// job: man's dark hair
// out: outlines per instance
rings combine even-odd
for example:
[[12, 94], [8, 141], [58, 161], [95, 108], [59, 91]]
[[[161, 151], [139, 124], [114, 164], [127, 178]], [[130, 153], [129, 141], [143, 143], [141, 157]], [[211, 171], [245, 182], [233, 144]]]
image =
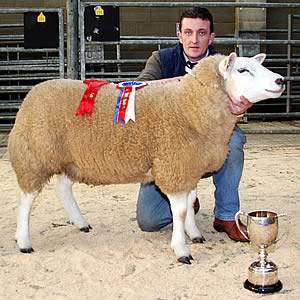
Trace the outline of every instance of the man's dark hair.
[[180, 32], [182, 28], [182, 22], [183, 18], [199, 18], [203, 20], [209, 20], [210, 24], [210, 33], [214, 32], [214, 26], [213, 19], [212, 15], [208, 9], [203, 7], [193, 7], [183, 11], [181, 15], [179, 26]]

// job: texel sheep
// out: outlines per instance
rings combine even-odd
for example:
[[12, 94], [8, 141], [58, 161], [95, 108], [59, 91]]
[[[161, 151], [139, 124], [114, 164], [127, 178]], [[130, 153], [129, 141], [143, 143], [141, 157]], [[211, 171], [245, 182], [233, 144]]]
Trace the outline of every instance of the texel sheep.
[[202, 242], [203, 238], [195, 222], [193, 206], [196, 196], [196, 186], [201, 177], [206, 173], [218, 170], [223, 164], [227, 155], [227, 145], [237, 120], [234, 114], [242, 96], [246, 97], [250, 102], [279, 97], [284, 90], [283, 77], [268, 70], [261, 65], [266, 55], [260, 54], [250, 58], [238, 57], [233, 53], [228, 56], [217, 55], [201, 60], [191, 73], [184, 75], [180, 81], [152, 84], [136, 91], [135, 108], [136, 122], [130, 121], [126, 124], [114, 123], [114, 113], [119, 91], [113, 83], [101, 86], [96, 97], [92, 115], [77, 116], [76, 111], [87, 86], [82, 81], [64, 79], [50, 80], [37, 85], [28, 93], [17, 115], [15, 124], [10, 134], [8, 147], [10, 159], [22, 192], [19, 204], [16, 235], [16, 240], [21, 252], [29, 253], [33, 251], [29, 230], [29, 219], [32, 203], [52, 176], [57, 175], [57, 192], [62, 199], [70, 221], [83, 231], [89, 231], [90, 227], [87, 221], [82, 216], [72, 192], [72, 186], [74, 182], [97, 185], [146, 182], [154, 181], [169, 198], [173, 215], [173, 231], [171, 245], [178, 260], [185, 263], [190, 263], [191, 253], [185, 241], [185, 232], [193, 242]]

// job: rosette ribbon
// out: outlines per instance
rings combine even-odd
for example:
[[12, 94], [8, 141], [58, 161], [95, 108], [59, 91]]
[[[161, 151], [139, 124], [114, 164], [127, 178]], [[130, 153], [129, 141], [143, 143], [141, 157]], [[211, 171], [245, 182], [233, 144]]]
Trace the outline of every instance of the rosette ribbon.
[[116, 85], [116, 87], [121, 90], [120, 91], [117, 101], [116, 107], [114, 115], [114, 123], [120, 123], [125, 124], [130, 120], [135, 121], [135, 93], [136, 89], [140, 89], [148, 84], [146, 82], [132, 81], [128, 81], [126, 82], [122, 82]]
[[95, 99], [97, 95], [99, 88], [104, 85], [109, 84], [109, 82], [102, 80], [90, 79], [92, 80], [84, 80], [83, 83], [88, 85], [83, 95], [77, 110], [76, 112], [76, 116], [82, 115], [83, 116], [87, 113], [90, 115], [92, 115], [94, 104]]

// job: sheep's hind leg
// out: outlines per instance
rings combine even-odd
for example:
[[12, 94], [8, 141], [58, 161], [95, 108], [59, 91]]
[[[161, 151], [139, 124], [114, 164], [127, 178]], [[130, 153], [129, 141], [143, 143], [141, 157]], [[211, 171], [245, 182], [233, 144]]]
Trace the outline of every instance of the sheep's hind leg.
[[72, 190], [73, 182], [65, 175], [58, 175], [57, 178], [56, 191], [58, 195], [58, 197], [62, 199], [64, 206], [65, 209], [67, 213], [71, 224], [73, 224], [78, 227], [80, 231], [87, 232], [92, 228], [87, 222], [82, 215], [76, 201]]
[[17, 228], [15, 236], [16, 241], [21, 252], [26, 253], [30, 253], [34, 251], [32, 247], [32, 242], [31, 244], [29, 229], [30, 231], [30, 214], [32, 206], [33, 200], [37, 197], [39, 193], [38, 192], [35, 192], [31, 193], [22, 193], [21, 197], [19, 201], [18, 213], [17, 222]]
[[203, 243], [205, 240], [198, 228], [195, 221], [195, 212], [193, 206], [194, 203], [196, 199], [196, 189], [191, 191], [188, 195], [187, 204], [187, 213], [185, 221], [185, 230], [187, 234], [193, 243]]
[[173, 218], [173, 230], [172, 237], [171, 246], [174, 251], [178, 261], [187, 264], [191, 264], [190, 260], [193, 259], [190, 253], [190, 251], [185, 241], [185, 222], [187, 211], [187, 203], [188, 193], [177, 193], [175, 194], [169, 194], [167, 195], [170, 202]]

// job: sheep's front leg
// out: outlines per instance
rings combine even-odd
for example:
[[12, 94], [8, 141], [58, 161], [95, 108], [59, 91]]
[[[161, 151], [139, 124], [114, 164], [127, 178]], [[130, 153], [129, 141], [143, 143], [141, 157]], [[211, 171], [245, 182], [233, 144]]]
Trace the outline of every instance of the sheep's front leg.
[[190, 261], [192, 258], [190, 251], [185, 241], [185, 222], [187, 211], [187, 203], [188, 193], [178, 193], [174, 194], [169, 194], [167, 195], [170, 202], [173, 218], [173, 230], [172, 237], [171, 246], [179, 262], [190, 264]]
[[188, 195], [187, 204], [187, 213], [185, 221], [185, 230], [187, 234], [194, 244], [195, 243], [203, 243], [205, 240], [198, 228], [195, 221], [195, 213], [193, 205], [196, 199], [196, 189], [191, 191]]
[[83, 217], [78, 206], [72, 191], [73, 182], [66, 176], [64, 175], [58, 175], [57, 178], [56, 190], [58, 197], [62, 199], [64, 206], [65, 209], [68, 215], [70, 222], [76, 226], [82, 231], [84, 232], [88, 232], [92, 228]]
[[29, 229], [30, 231], [30, 214], [32, 206], [33, 200], [37, 197], [39, 193], [38, 192], [35, 192], [31, 193], [22, 193], [21, 197], [19, 201], [18, 213], [17, 222], [17, 228], [15, 236], [16, 241], [21, 252], [26, 253], [30, 253], [34, 251], [32, 247], [32, 242], [31, 244]]

